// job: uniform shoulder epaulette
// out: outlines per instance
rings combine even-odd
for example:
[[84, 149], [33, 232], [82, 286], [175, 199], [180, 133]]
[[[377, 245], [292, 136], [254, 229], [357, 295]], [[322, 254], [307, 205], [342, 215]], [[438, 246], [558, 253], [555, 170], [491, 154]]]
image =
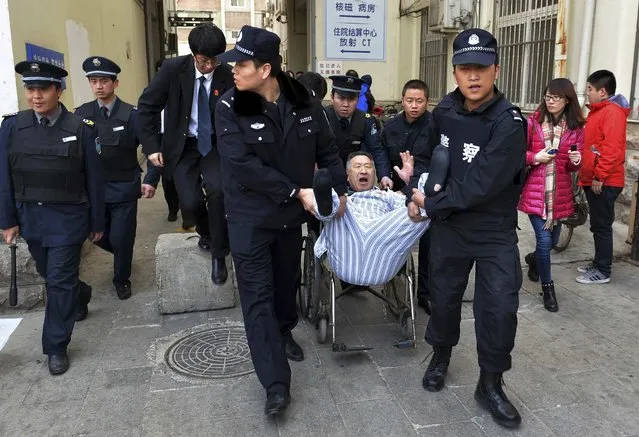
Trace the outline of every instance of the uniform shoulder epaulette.
[[81, 120], [88, 126], [92, 127], [96, 124], [93, 121], [85, 118]]
[[512, 109], [508, 112], [510, 112], [514, 120], [521, 121], [523, 121], [522, 117], [521, 112], [516, 109]]
[[5, 114], [1, 117], [6, 118], [7, 118], [15, 116], [19, 113], [17, 112], [12, 112], [14, 113], [9, 113]]
[[369, 113], [365, 113], [365, 117], [367, 118], [371, 118], [371, 114]]
[[132, 110], [137, 111], [138, 110], [137, 106], [133, 106], [132, 109]]

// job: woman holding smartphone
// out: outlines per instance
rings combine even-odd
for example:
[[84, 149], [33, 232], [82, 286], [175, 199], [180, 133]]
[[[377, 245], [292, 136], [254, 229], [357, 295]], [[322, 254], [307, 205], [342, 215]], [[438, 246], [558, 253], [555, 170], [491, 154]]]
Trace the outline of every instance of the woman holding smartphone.
[[518, 209], [528, 215], [536, 236], [536, 251], [525, 255], [525, 261], [529, 268], [528, 276], [531, 281], [537, 282], [541, 279], [544, 307], [549, 311], [554, 312], [559, 311], [551, 274], [550, 250], [558, 241], [561, 225], [559, 221], [573, 214], [573, 193], [571, 173], [577, 171], [581, 165], [581, 152], [583, 145], [583, 128], [585, 120], [578, 101], [573, 84], [566, 78], [558, 78], [550, 81], [545, 90], [542, 102], [528, 120], [526, 164], [530, 169], [519, 204]]

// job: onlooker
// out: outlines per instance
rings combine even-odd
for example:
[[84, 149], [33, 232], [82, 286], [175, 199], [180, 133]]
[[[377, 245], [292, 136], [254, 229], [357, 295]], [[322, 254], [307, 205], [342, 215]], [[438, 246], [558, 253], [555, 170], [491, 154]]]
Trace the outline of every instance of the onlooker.
[[345, 73], [346, 76], [350, 76], [355, 78], [359, 78], [359, 74], [355, 70], [351, 69]]
[[327, 81], [319, 74], [315, 72], [306, 72], [301, 75], [297, 80], [304, 85], [314, 97], [320, 101], [323, 100], [327, 93]]
[[589, 206], [591, 231], [593, 235], [595, 247], [595, 255], [592, 264], [577, 268], [582, 275], [576, 278], [577, 282], [586, 284], [610, 282], [613, 249], [612, 226], [614, 219], [614, 205], [625, 184], [624, 168], [626, 144], [626, 119], [630, 112], [629, 104], [623, 95], [616, 95], [616, 79], [612, 72], [600, 69], [589, 76], [587, 86], [590, 111], [588, 115], [585, 131], [585, 147], [583, 153], [583, 162], [579, 177], [579, 184], [584, 187]]
[[554, 79], [547, 85], [543, 100], [535, 112], [528, 120], [526, 163], [531, 169], [527, 178], [518, 207], [520, 211], [528, 214], [536, 236], [536, 250], [526, 255], [525, 260], [529, 267], [528, 276], [535, 283], [541, 278], [544, 306], [549, 311], [554, 312], [559, 311], [551, 274], [551, 266], [550, 251], [558, 240], [561, 228], [561, 220], [573, 214], [573, 194], [571, 173], [577, 171], [581, 164], [581, 152], [583, 145], [583, 126], [585, 122], [573, 85], [567, 78]]
[[375, 100], [371, 92], [372, 81], [372, 77], [369, 75], [364, 75], [360, 78], [363, 82], [358, 101], [357, 108], [364, 112], [371, 113], [373, 112], [373, 108], [375, 104]]
[[289, 70], [287, 70], [286, 73], [289, 77], [294, 79], [295, 77], [295, 73], [293, 71]]
[[295, 78], [298, 79], [305, 73], [302, 71], [297, 71], [295, 74]]

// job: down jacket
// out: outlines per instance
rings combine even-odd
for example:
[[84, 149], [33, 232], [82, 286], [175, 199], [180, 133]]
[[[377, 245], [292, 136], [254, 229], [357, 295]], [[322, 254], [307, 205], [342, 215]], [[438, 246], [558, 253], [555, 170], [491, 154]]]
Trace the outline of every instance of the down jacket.
[[[546, 168], [546, 164], [534, 164], [535, 155], [546, 147], [543, 137], [543, 131], [539, 120], [540, 114], [536, 111], [528, 120], [528, 127], [526, 163], [530, 168], [517, 209], [527, 214], [537, 215], [545, 218], [545, 203], [544, 199]], [[572, 144], [577, 144], [578, 150], [582, 153], [584, 137], [584, 129], [580, 127], [576, 129], [568, 129], [562, 136], [557, 154], [555, 158], [556, 167], [556, 182], [554, 209], [554, 218], [558, 220], [571, 216], [574, 210], [571, 172], [578, 171], [582, 163], [575, 165], [570, 161], [568, 153]]]

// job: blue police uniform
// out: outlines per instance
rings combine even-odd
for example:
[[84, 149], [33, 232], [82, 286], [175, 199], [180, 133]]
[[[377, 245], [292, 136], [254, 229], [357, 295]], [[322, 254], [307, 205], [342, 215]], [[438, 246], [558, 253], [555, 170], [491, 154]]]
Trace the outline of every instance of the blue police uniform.
[[[517, 206], [524, 180], [526, 123], [518, 108], [514, 106], [495, 87], [488, 100], [472, 110], [468, 109], [465, 96], [459, 88], [443, 98], [433, 112], [433, 135], [442, 147], [448, 147], [448, 175], [444, 189], [437, 194], [425, 199], [424, 208], [431, 221], [431, 243], [429, 260], [431, 311], [425, 337], [435, 350], [423, 379], [424, 389], [437, 392], [443, 388], [452, 348], [459, 342], [462, 300], [473, 264], [476, 270], [474, 304], [475, 328], [480, 375], [475, 395], [480, 404], [489, 410], [497, 424], [511, 428], [519, 426], [522, 418], [502, 390], [502, 374], [511, 368], [511, 352], [514, 346], [522, 274], [517, 243]], [[454, 41], [453, 65], [468, 65], [469, 72], [461, 70], [459, 74], [479, 78], [486, 68], [498, 64], [497, 42], [491, 34], [481, 29], [468, 29], [459, 34]], [[433, 155], [434, 143], [427, 152], [416, 151], [416, 174], [421, 173]]]
[[[31, 110], [25, 110], [5, 117], [0, 128], [0, 228], [4, 229], [19, 226], [20, 234], [27, 243], [39, 273], [46, 280], [47, 300], [42, 338], [43, 352], [49, 356], [50, 373], [63, 373], [68, 367], [66, 352], [74, 326], [77, 301], [79, 267], [82, 244], [91, 232], [102, 232], [104, 228], [104, 192], [101, 167], [96, 149], [96, 135], [89, 120], [83, 120], [59, 104], [57, 111], [44, 116]], [[25, 86], [47, 88], [68, 74], [60, 68], [46, 63], [25, 61], [16, 65], [16, 72], [22, 74]]]
[[[346, 164], [349, 154], [361, 150], [369, 153], [373, 156], [378, 180], [384, 177], [391, 177], [391, 169], [388, 158], [381, 141], [381, 133], [373, 116], [356, 108], [350, 118], [341, 118], [331, 105], [325, 108], [330, 125], [336, 137], [340, 157], [344, 165]], [[361, 79], [348, 76], [328, 76], [333, 82], [332, 91], [348, 97], [357, 97], [363, 84]]]
[[[137, 212], [138, 200], [141, 195], [141, 171], [137, 158], [137, 149], [140, 144], [136, 131], [137, 109], [117, 97], [107, 105], [97, 99], [82, 105], [75, 110], [76, 114], [95, 123], [100, 145], [99, 153], [102, 164], [105, 182], [106, 226], [103, 238], [95, 244], [114, 255], [114, 272], [113, 281], [119, 299], [128, 299], [131, 295], [131, 285], [130, 280], [137, 223]], [[109, 59], [98, 56], [93, 56], [86, 59], [82, 66], [88, 78], [96, 77], [116, 79], [121, 70], [119, 66]]]
[[[346, 192], [345, 170], [340, 161], [334, 139], [321, 106], [300, 83], [279, 71], [276, 77], [280, 93], [276, 103], [268, 102], [256, 92], [232, 89], [223, 95], [216, 107], [215, 119], [223, 180], [224, 200], [228, 223], [231, 252], [233, 256], [248, 342], [257, 376], [267, 392], [266, 414], [277, 414], [288, 405], [291, 372], [287, 359], [303, 360], [303, 353], [290, 334], [297, 322], [296, 297], [300, 268], [301, 246], [301, 225], [310, 217], [296, 196], [300, 188], [312, 188], [315, 163], [330, 170], [338, 195]], [[278, 64], [279, 37], [265, 30], [244, 26], [233, 50], [218, 56], [218, 60], [231, 62], [252, 59], [266, 60], [277, 70]]]

